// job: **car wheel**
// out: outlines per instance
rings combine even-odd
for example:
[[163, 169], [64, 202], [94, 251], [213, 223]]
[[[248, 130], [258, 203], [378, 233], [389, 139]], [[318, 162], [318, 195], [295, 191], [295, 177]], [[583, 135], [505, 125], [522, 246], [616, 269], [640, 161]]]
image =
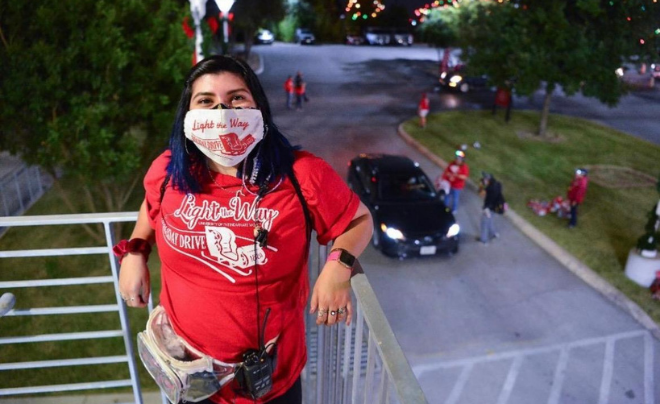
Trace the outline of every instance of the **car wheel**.
[[463, 93], [467, 93], [469, 91], [469, 87], [468, 83], [462, 83], [460, 86], [460, 91]]
[[455, 246], [450, 252], [452, 255], [457, 253], [459, 250], [459, 245], [458, 242]]

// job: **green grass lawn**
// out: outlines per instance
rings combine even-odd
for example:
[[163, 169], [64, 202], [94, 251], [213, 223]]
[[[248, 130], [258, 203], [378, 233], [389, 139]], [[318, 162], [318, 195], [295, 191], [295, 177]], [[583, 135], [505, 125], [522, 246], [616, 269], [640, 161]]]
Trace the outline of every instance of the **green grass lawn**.
[[[427, 129], [419, 129], [416, 118], [404, 123], [404, 130], [433, 153], [447, 161], [453, 159], [453, 153], [458, 145], [467, 144], [466, 156], [471, 172], [471, 179], [477, 183], [483, 170], [490, 172], [502, 182], [505, 196], [510, 206], [519, 214], [633, 300], [656, 321], [660, 324], [660, 302], [652, 300], [648, 290], [629, 280], [623, 272], [628, 253], [643, 233], [648, 213], [660, 198], [653, 181], [646, 187], [611, 187], [599, 185], [591, 179], [584, 204], [580, 207], [578, 227], [567, 230], [567, 221], [554, 215], [539, 217], [526, 205], [530, 199], [550, 200], [559, 195], [565, 197], [568, 186], [573, 177], [575, 168], [583, 166], [610, 165], [625, 167], [647, 174], [652, 179], [657, 179], [660, 172], [660, 147], [595, 123], [573, 117], [550, 115], [548, 127], [552, 140], [542, 140], [533, 134], [538, 130], [539, 113], [514, 111], [510, 123], [504, 122], [502, 111], [496, 117], [489, 111], [453, 111], [429, 115]], [[477, 140], [481, 146], [478, 150], [472, 146]], [[618, 178], [614, 178], [604, 184], [614, 184]]]

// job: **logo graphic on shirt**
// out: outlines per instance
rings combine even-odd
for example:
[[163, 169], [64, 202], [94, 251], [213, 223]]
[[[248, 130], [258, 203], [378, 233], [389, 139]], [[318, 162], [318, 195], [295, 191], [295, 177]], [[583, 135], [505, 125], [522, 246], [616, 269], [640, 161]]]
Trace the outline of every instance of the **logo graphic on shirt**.
[[[181, 254], [196, 260], [222, 275], [232, 283], [236, 282], [235, 276], [249, 276], [255, 264], [262, 265], [268, 262], [265, 249], [255, 244], [252, 234], [256, 222], [263, 228], [270, 231], [274, 220], [280, 214], [277, 210], [257, 207], [254, 200], [243, 201], [239, 192], [228, 201], [226, 206], [216, 201], [198, 200], [194, 194], [187, 194], [182, 200], [180, 207], [169, 216], [178, 219], [183, 224], [183, 228], [177, 227], [163, 218], [162, 223], [162, 234], [169, 247]], [[276, 251], [271, 245], [266, 250]]]
[[[233, 231], [225, 227], [212, 227], [206, 226], [206, 236], [209, 253], [216, 259], [218, 263], [226, 264], [232, 268], [252, 268], [255, 264], [264, 265], [267, 261], [265, 253], [259, 245], [255, 245], [254, 240], [248, 240], [250, 243], [239, 248], [236, 241], [237, 237]], [[206, 254], [202, 253], [203, 257]]]
[[237, 134], [232, 132], [218, 137], [219, 140], [206, 139], [193, 135], [192, 136], [193, 142], [207, 148], [212, 151], [220, 151], [228, 155], [236, 156], [237, 155], [241, 155], [255, 142], [255, 138], [251, 135], [246, 136], [242, 141]]

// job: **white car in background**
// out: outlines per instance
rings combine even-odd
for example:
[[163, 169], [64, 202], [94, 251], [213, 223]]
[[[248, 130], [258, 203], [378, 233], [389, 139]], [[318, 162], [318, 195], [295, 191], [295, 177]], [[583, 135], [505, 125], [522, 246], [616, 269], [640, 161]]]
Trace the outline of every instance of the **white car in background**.
[[294, 35], [295, 42], [302, 45], [303, 44], [314, 44], [315, 42], [315, 37], [311, 30], [303, 28], [297, 28], [295, 32], [295, 37]]

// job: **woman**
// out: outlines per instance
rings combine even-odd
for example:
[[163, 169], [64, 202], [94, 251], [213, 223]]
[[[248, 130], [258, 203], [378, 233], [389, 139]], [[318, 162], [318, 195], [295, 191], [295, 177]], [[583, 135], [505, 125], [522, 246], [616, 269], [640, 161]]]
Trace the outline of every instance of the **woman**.
[[268, 355], [277, 355], [271, 390], [250, 396], [235, 379], [208, 399], [215, 403], [301, 403], [300, 374], [306, 362], [304, 311], [308, 296], [307, 257], [310, 225], [314, 229], [321, 245], [333, 241], [333, 249], [313, 289], [309, 312], [317, 313], [317, 324], [350, 323], [352, 312], [349, 283], [351, 258], [359, 255], [370, 241], [373, 222], [367, 209], [328, 164], [309, 153], [296, 150], [275, 126], [267, 98], [257, 77], [246, 63], [227, 56], [214, 56], [200, 62], [190, 71], [178, 106], [168, 149], [153, 162], [144, 180], [146, 194], [130, 242], [122, 241], [115, 250], [123, 258], [120, 274], [120, 293], [130, 307], [146, 307], [150, 288], [146, 256], [152, 242], [156, 241], [161, 261], [162, 288], [160, 300], [175, 333], [196, 350], [224, 363], [235, 364], [245, 362], [245, 353], [268, 346]]
[[424, 92], [420, 101], [418, 105], [418, 109], [419, 123], [421, 128], [426, 128], [426, 118], [429, 112], [430, 108], [430, 104], [427, 93]]

